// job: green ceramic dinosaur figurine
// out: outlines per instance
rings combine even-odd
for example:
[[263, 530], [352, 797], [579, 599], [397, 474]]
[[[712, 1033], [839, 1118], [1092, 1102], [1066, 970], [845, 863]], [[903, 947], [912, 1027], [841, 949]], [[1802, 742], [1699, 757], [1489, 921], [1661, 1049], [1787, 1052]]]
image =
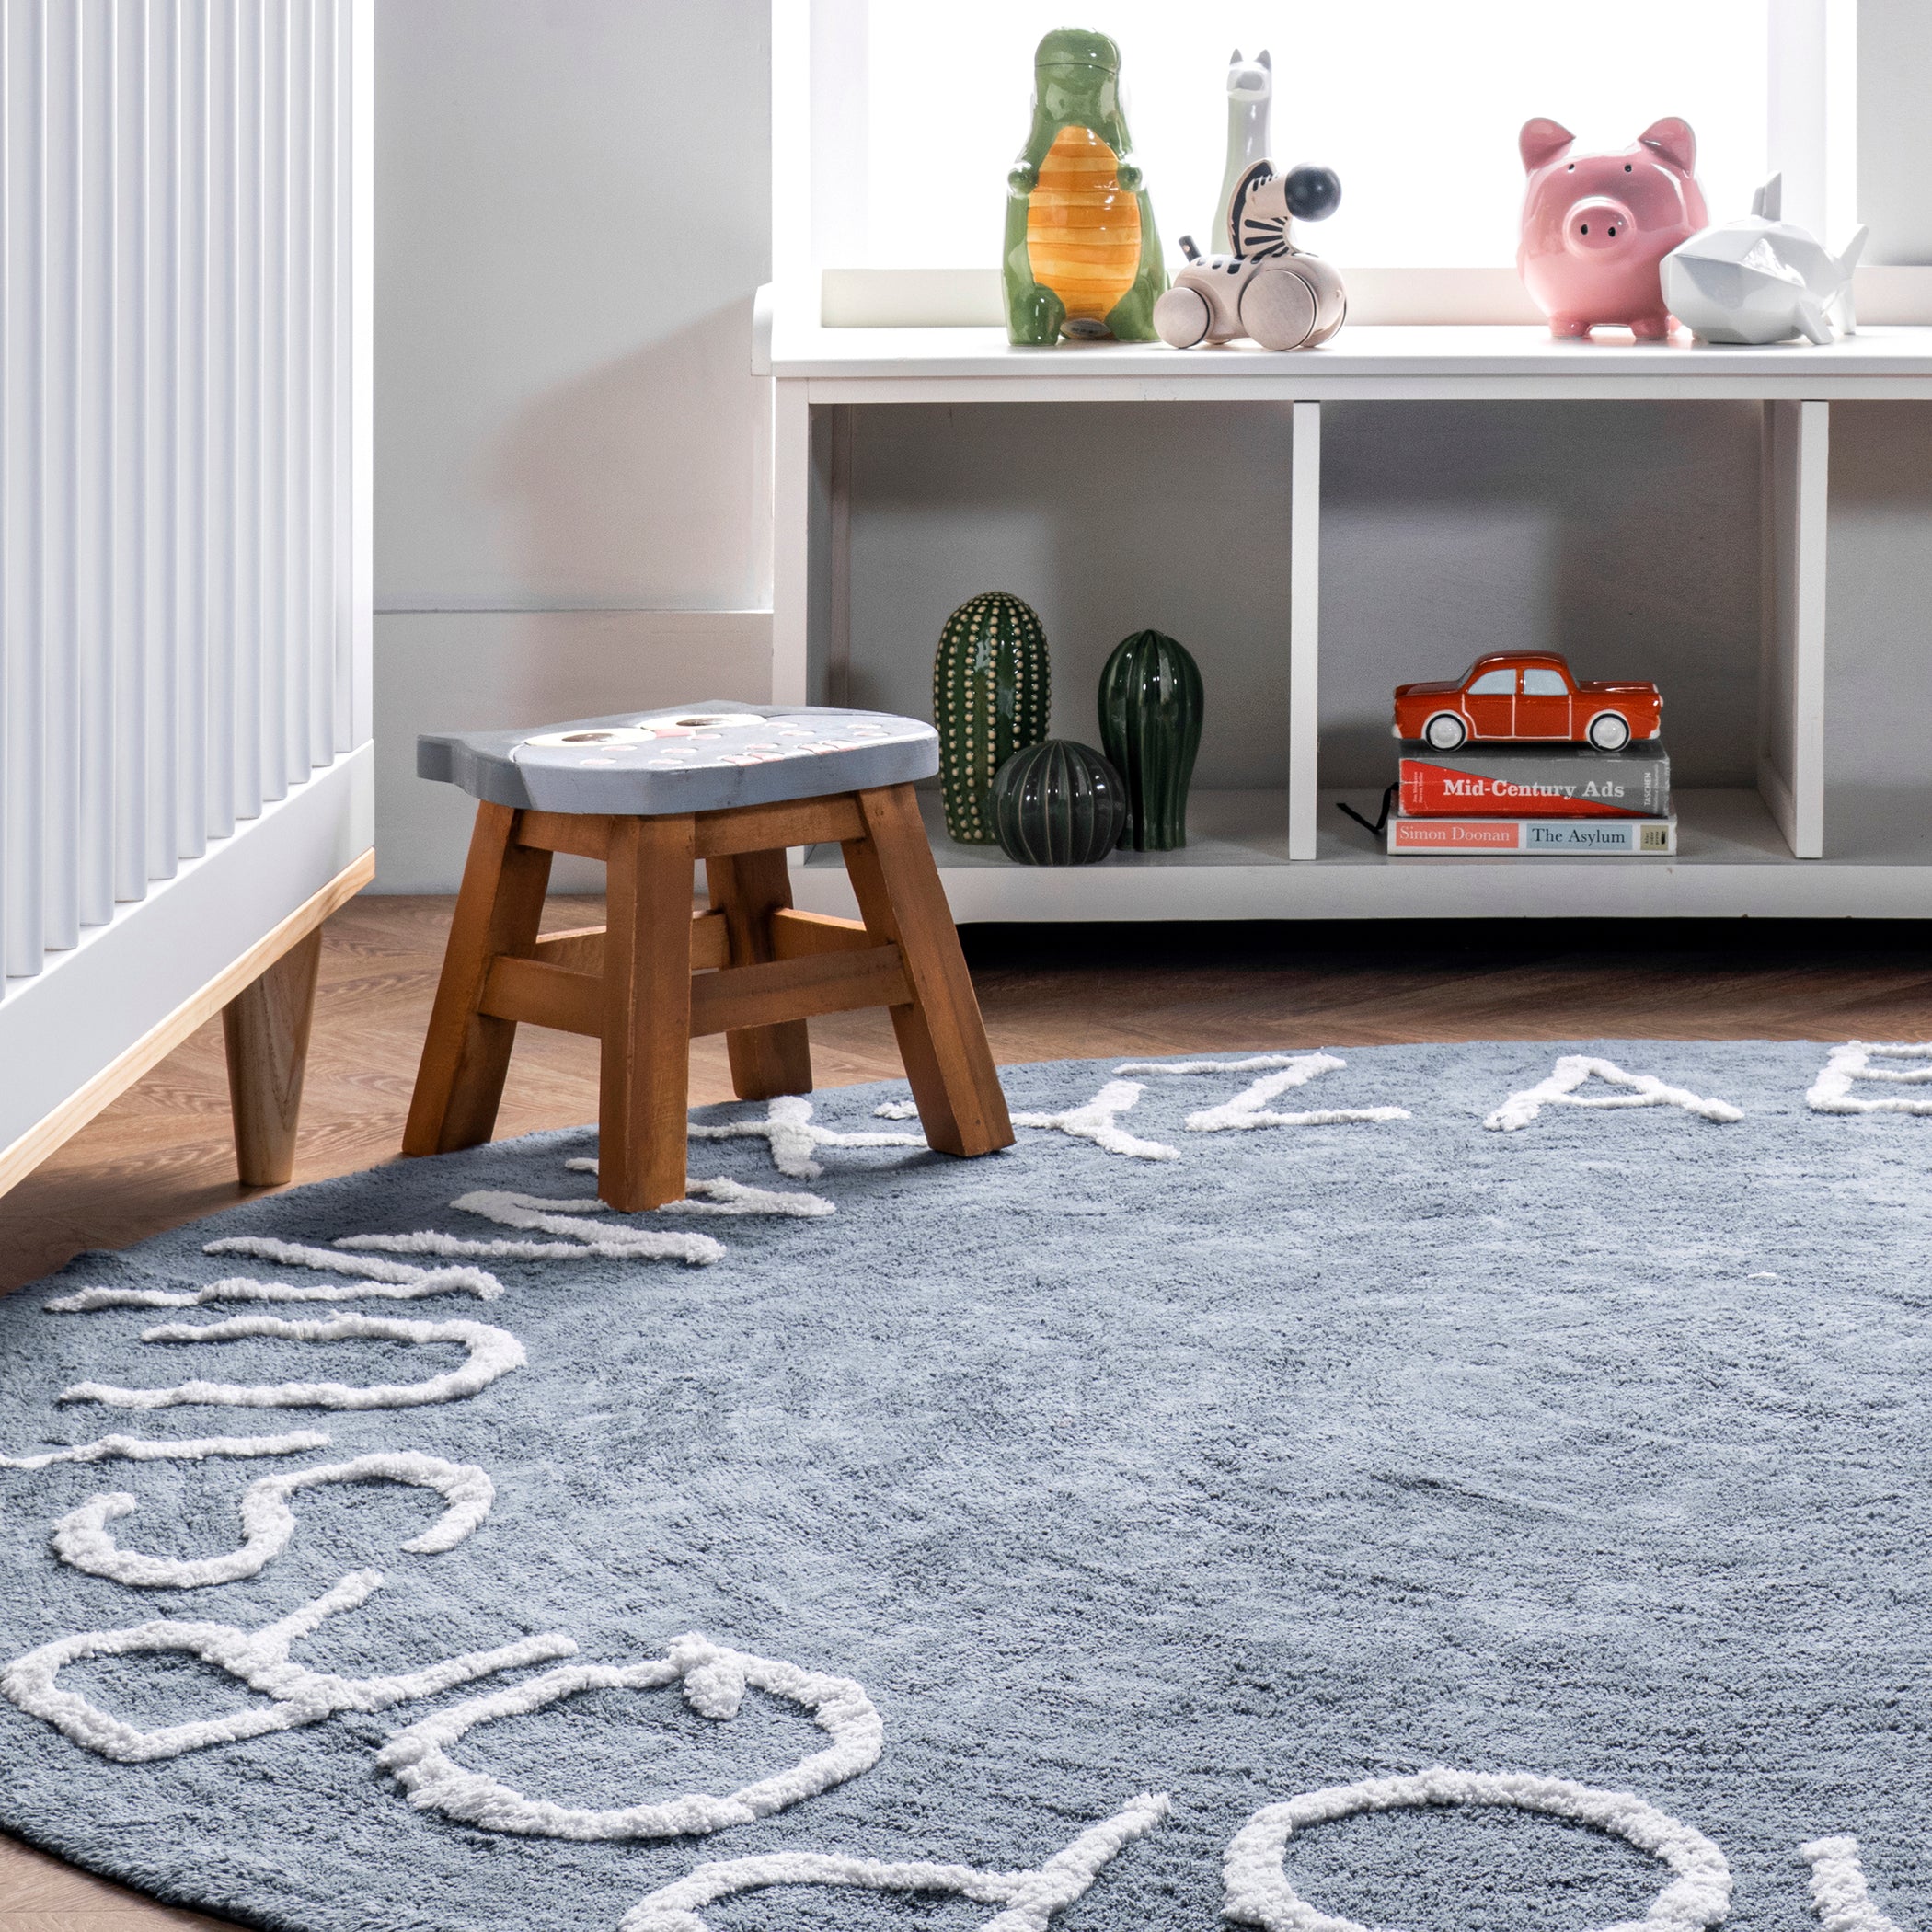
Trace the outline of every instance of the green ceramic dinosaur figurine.
[[1120, 52], [1111, 39], [1096, 32], [1067, 29], [1047, 33], [1036, 51], [1032, 123], [1024, 151], [1009, 176], [1003, 271], [1010, 339], [1015, 345], [1049, 346], [1061, 338], [1156, 340], [1152, 306], [1168, 284], [1151, 206], [1139, 169], [1126, 160], [1131, 143], [1119, 98]]

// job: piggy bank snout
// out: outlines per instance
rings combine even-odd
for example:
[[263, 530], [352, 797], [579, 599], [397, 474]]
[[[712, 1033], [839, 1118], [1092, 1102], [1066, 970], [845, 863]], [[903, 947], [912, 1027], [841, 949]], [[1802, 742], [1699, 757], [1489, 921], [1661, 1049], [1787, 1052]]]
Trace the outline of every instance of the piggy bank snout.
[[1573, 255], [1589, 256], [1617, 248], [1624, 242], [1634, 223], [1629, 209], [1623, 204], [1607, 197], [1593, 197], [1572, 204], [1567, 213], [1564, 230], [1564, 245]]

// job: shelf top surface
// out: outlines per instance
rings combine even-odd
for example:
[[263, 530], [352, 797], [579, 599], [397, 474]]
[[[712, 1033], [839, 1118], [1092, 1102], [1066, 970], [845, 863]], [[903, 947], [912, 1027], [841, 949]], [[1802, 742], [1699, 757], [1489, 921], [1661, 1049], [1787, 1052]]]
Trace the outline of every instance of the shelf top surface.
[[1666, 344], [1638, 344], [1627, 331], [1606, 330], [1587, 341], [1558, 340], [1542, 328], [1522, 325], [1351, 326], [1317, 350], [1276, 353], [1247, 340], [1215, 349], [1176, 351], [1163, 344], [1065, 343], [1052, 349], [1016, 349], [997, 328], [823, 328], [781, 307], [774, 319], [770, 373], [782, 379], [903, 381], [1001, 378], [1057, 386], [1118, 381], [1214, 386], [1232, 379], [1313, 396], [1341, 384], [1355, 393], [1382, 382], [1444, 385], [1445, 394], [1469, 380], [1518, 380], [1543, 392], [1709, 388], [1742, 397], [1817, 393], [1822, 398], [1848, 385], [1869, 394], [1873, 378], [1932, 385], [1932, 326], [1872, 326], [1825, 348], [1797, 341], [1760, 347], [1698, 346], [1681, 333]]

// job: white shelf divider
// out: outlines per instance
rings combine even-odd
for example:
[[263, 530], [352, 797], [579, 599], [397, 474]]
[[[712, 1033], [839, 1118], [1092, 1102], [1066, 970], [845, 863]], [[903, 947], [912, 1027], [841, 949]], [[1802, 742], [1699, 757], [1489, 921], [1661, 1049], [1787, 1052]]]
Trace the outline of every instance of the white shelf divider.
[[1764, 404], [1765, 567], [1759, 787], [1795, 857], [1823, 857], [1824, 686], [1830, 403], [1820, 400], [1771, 400]]
[[1318, 809], [1321, 404], [1299, 401], [1293, 405], [1290, 501], [1290, 588], [1289, 850], [1293, 859], [1313, 859], [1316, 856]]

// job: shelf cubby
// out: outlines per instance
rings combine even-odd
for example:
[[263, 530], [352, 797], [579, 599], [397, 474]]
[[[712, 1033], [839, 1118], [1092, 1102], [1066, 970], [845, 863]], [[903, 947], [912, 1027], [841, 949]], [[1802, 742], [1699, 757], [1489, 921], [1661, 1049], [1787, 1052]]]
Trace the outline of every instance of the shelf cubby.
[[[1064, 584], [1087, 627], [1048, 621], [1056, 647], [1056, 730], [1091, 739], [1091, 676], [1111, 635], [1150, 621], [1194, 642], [1210, 686], [1210, 725], [1184, 849], [1042, 871], [949, 841], [932, 798], [928, 824], [955, 915], [963, 921], [1457, 916], [1932, 916], [1932, 771], [1911, 718], [1928, 684], [1918, 583], [1932, 543], [1932, 411], [1894, 407], [1932, 401], [1932, 328], [1870, 328], [1827, 350], [1797, 343], [1763, 350], [1558, 343], [1525, 327], [1351, 328], [1320, 351], [1282, 356], [1241, 347], [1194, 355], [1131, 345], [1015, 351], [994, 328], [823, 328], [809, 302], [765, 304], [762, 356], [776, 380], [774, 696], [923, 712], [932, 639], [949, 605], [980, 589]], [[1438, 466], [1438, 498], [1455, 506], [1457, 435], [1481, 445], [1498, 409], [1570, 409], [1604, 473], [1566, 480], [1543, 454], [1525, 470], [1570, 534], [1649, 489], [1657, 500], [1623, 519], [1628, 610], [1676, 623], [1665, 667], [1617, 665], [1618, 674], [1650, 674], [1685, 696], [1673, 751], [1680, 851], [1670, 858], [1392, 857], [1335, 807], [1340, 797], [1373, 819], [1379, 799], [1368, 689], [1386, 678], [1388, 645], [1336, 618], [1324, 564], [1362, 572], [1363, 477], [1350, 444], [1430, 404], [1462, 407], [1412, 419]], [[1628, 415], [1605, 404], [1651, 410], [1650, 444], [1677, 453], [1664, 475], [1612, 477]], [[801, 905], [849, 911], [842, 873], [815, 853], [794, 868]], [[1501, 644], [1566, 648], [1547, 613], [1526, 608]], [[1731, 534], [1703, 579], [1694, 528], [1700, 513]], [[1105, 513], [1063, 513], [1052, 488], [1101, 490]], [[1623, 607], [1606, 607], [1595, 632], [1613, 637]], [[1848, 432], [1834, 449], [1834, 407]]]

